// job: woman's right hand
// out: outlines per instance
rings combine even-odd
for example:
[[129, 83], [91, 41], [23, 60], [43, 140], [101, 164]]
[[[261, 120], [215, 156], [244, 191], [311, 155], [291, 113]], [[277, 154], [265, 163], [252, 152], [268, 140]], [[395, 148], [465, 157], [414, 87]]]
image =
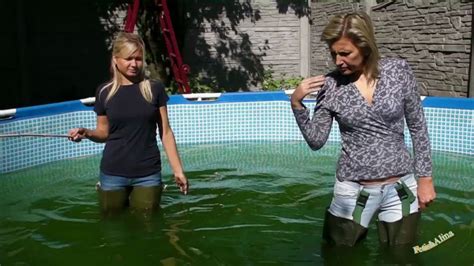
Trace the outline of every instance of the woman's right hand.
[[187, 195], [189, 187], [189, 184], [187, 179], [184, 173], [174, 173], [175, 181], [181, 192], [185, 195]]
[[303, 98], [307, 96], [308, 94], [316, 92], [320, 90], [324, 84], [325, 80], [325, 76], [323, 75], [318, 75], [320, 76], [311, 77], [304, 79], [295, 90], [291, 96], [291, 100], [292, 108], [297, 109], [302, 109], [303, 107], [302, 103]]
[[86, 135], [87, 129], [85, 128], [73, 128], [75, 129], [71, 129], [68, 133], [69, 137], [69, 140], [76, 142], [80, 142], [82, 139], [87, 138]]

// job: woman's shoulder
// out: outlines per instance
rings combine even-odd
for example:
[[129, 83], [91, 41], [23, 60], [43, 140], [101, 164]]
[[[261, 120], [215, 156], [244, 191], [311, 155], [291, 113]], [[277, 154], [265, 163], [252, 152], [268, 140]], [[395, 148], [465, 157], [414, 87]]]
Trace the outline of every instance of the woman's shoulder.
[[324, 86], [323, 84], [322, 90], [331, 92], [333, 90], [337, 87], [337, 79], [338, 77], [336, 73], [332, 72], [325, 75], [325, 77]]
[[96, 95], [107, 95], [107, 94], [112, 86], [112, 82], [108, 81], [106, 82], [104, 82], [97, 86], [96, 91]]
[[339, 71], [335, 70], [325, 75], [325, 86], [324, 84], [325, 89], [329, 91], [336, 90], [337, 88], [345, 86], [350, 84], [350, 79], [346, 76], [342, 75]]
[[151, 85], [151, 86], [156, 87], [160, 87], [164, 88], [164, 86], [163, 82], [159, 81], [161, 80], [155, 79], [149, 79], [149, 81]]
[[317, 101], [322, 100], [320, 99], [325, 99], [325, 102], [331, 101], [330, 99], [337, 97], [339, 89], [339, 88], [342, 84], [341, 80], [343, 79], [342, 75], [337, 72], [339, 71], [334, 71], [325, 75], [325, 81], [323, 87], [319, 91], [317, 97]]
[[104, 82], [98, 85], [96, 89], [99, 90], [105, 89], [109, 89], [111, 87], [112, 83], [113, 82], [108, 81], [106, 82]]
[[165, 85], [159, 80], [154, 79], [151, 79], [149, 80], [150, 84], [151, 87], [154, 93], [155, 92], [165, 91]]
[[379, 64], [379, 65], [382, 71], [384, 70], [391, 69], [391, 70], [396, 69], [405, 69], [408, 67], [408, 63], [405, 59], [401, 58], [391, 57], [387, 57], [380, 59]]
[[169, 99], [167, 94], [166, 91], [165, 85], [159, 80], [154, 80], [150, 79], [149, 81], [153, 96], [154, 102], [155, 102], [160, 106], [166, 105], [166, 103], [168, 100]]

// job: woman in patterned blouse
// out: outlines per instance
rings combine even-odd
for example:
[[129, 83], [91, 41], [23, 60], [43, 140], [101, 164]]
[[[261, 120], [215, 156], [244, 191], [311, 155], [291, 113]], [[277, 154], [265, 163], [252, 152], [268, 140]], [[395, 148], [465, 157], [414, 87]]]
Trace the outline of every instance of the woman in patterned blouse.
[[[366, 236], [368, 225], [373, 216], [377, 213], [380, 242], [390, 245], [399, 245], [413, 243], [415, 239], [417, 223], [420, 215], [419, 208], [424, 209], [436, 196], [432, 179], [431, 152], [426, 123], [415, 77], [406, 61], [401, 59], [387, 58], [381, 59], [376, 44], [372, 23], [368, 15], [362, 12], [334, 16], [322, 32], [322, 40], [327, 43], [337, 69], [324, 76], [311, 77], [302, 81], [291, 97], [291, 105], [298, 125], [306, 141], [313, 150], [318, 150], [326, 143], [334, 119], [337, 121], [341, 136], [341, 153], [338, 161], [333, 199], [326, 213], [323, 236], [328, 242], [338, 245], [353, 245]], [[304, 96], [317, 91], [316, 106], [312, 117], [302, 102]], [[414, 153], [413, 158], [404, 142], [404, 129], [405, 121], [411, 136]]]

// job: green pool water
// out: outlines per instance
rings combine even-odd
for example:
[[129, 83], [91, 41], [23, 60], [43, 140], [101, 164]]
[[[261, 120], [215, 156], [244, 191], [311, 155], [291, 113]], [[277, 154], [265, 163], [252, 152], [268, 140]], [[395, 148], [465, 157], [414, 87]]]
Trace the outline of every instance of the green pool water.
[[453, 236], [429, 250], [414, 255], [412, 247], [397, 251], [379, 248], [375, 224], [371, 225], [367, 239], [356, 248], [328, 249], [322, 244], [321, 235], [325, 208], [330, 204], [336, 162], [339, 146], [332, 144], [314, 153], [302, 142], [250, 142], [197, 145], [183, 145], [179, 147], [191, 188], [188, 196], [181, 195], [171, 180], [170, 170], [164, 158], [164, 181], [169, 185], [163, 196], [161, 210], [154, 215], [126, 212], [114, 218], [103, 219], [98, 211], [97, 196], [95, 189], [100, 155], [60, 161], [11, 173], [0, 175], [0, 265], [259, 265], [372, 265], [406, 263], [414, 265], [472, 265], [474, 261], [474, 175], [473, 156], [437, 152], [433, 153], [438, 199], [422, 215], [418, 244], [421, 246], [435, 240], [438, 235], [452, 232]]

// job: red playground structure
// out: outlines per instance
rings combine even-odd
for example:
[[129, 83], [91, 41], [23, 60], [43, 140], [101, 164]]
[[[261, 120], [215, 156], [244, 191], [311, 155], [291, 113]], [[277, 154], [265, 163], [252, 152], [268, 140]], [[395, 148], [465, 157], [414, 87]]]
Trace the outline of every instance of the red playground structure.
[[[191, 91], [187, 76], [190, 70], [189, 66], [183, 63], [176, 39], [171, 20], [168, 7], [166, 0], [154, 0], [159, 10], [159, 22], [162, 35], [163, 35], [168, 54], [168, 58], [170, 61], [174, 79], [178, 85], [178, 91], [181, 93], [191, 93]], [[127, 32], [133, 32], [136, 24], [140, 4], [140, 0], [133, 0], [128, 7], [124, 30]]]

